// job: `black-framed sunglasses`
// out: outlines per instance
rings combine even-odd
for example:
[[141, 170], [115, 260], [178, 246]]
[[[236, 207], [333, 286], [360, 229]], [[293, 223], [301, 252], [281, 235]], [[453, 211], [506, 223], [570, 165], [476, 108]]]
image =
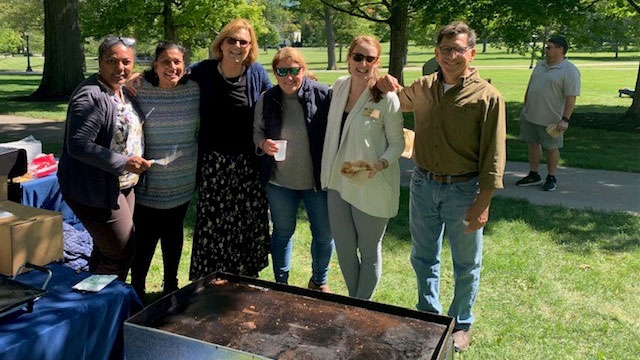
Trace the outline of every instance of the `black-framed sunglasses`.
[[238, 39], [231, 37], [227, 37], [225, 40], [227, 44], [232, 45], [240, 44], [238, 45], [243, 48], [244, 48], [251, 44], [251, 42], [243, 39]]
[[275, 72], [277, 76], [283, 77], [287, 76], [288, 73], [292, 75], [292, 76], [296, 76], [301, 72], [302, 68], [303, 67], [298, 67], [296, 68], [275, 68]]
[[360, 61], [366, 60], [367, 63], [372, 63], [378, 59], [377, 57], [372, 56], [368, 56], [358, 53], [353, 53], [352, 55], [352, 59], [357, 62], [362, 62]]

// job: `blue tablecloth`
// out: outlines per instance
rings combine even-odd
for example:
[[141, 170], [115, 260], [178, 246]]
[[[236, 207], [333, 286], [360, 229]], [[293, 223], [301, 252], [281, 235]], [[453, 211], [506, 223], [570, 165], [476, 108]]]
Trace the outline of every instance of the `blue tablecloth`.
[[[84, 272], [78, 273], [68, 267], [57, 264], [51, 264], [46, 267], [53, 271], [53, 276], [47, 288], [48, 293], [36, 301], [32, 313], [17, 312], [0, 318], [0, 359], [124, 359], [123, 346], [123, 324], [126, 319], [142, 308], [142, 304], [131, 287], [116, 280], [98, 293], [80, 293], [70, 288], [91, 274]], [[37, 287], [41, 287], [47, 275], [35, 270], [18, 276], [17, 280]]]
[[55, 173], [45, 177], [36, 179], [21, 183], [22, 196], [21, 203], [25, 205], [48, 210], [57, 211], [62, 213], [64, 222], [73, 226], [79, 230], [84, 230], [82, 224], [63, 199], [56, 174]]

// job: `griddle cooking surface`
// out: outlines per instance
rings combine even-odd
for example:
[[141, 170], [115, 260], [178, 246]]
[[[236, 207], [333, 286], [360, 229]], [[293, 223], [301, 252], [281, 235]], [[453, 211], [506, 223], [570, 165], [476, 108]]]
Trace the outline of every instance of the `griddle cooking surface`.
[[212, 282], [191, 297], [187, 303], [166, 313], [146, 326], [267, 357], [281, 359], [431, 359], [440, 339], [447, 330], [447, 326], [431, 322], [384, 313], [344, 304], [292, 294], [252, 285], [218, 280]]
[[46, 291], [40, 289], [2, 276], [0, 276], [0, 314], [15, 307], [23, 305], [36, 298], [46, 293]]

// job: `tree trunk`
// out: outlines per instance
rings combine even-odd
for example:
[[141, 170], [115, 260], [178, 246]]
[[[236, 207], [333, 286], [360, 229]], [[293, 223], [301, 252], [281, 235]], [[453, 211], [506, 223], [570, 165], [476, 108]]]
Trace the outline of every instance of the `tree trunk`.
[[164, 0], [163, 5], [163, 12], [162, 10], [163, 21], [164, 39], [173, 41], [178, 42], [178, 36], [174, 18], [171, 3], [172, 5], [172, 0]]
[[638, 72], [635, 86], [633, 98], [632, 103], [629, 109], [627, 110], [626, 115], [636, 120], [640, 120], [640, 63], [639, 65]]
[[44, 23], [45, 43], [45, 59], [42, 79], [39, 88], [30, 97], [37, 99], [53, 99], [68, 98], [80, 82], [84, 80], [83, 68], [84, 62], [80, 39], [80, 32], [78, 24], [78, 0], [44, 0], [44, 9], [45, 19]]
[[389, 74], [397, 78], [401, 85], [403, 83], [403, 69], [406, 62], [407, 44], [408, 46], [407, 33], [407, 28], [408, 0], [393, 0], [391, 7], [391, 12], [389, 20], [390, 32], [390, 51]]
[[327, 70], [337, 70], [337, 67], [335, 53], [335, 38], [334, 34], [332, 21], [331, 10], [327, 5], [324, 5], [324, 14], [325, 28], [327, 43], [327, 53], [328, 57]]

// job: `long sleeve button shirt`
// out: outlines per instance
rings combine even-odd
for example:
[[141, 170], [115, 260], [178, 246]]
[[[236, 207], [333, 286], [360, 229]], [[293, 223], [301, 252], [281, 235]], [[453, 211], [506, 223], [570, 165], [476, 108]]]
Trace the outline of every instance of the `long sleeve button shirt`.
[[413, 158], [417, 166], [437, 174], [456, 175], [479, 172], [480, 188], [497, 189], [503, 188], [503, 177], [506, 160], [506, 108], [503, 97], [491, 84], [480, 78], [476, 69], [471, 68], [471, 74], [462, 78], [451, 88], [445, 92], [443, 79], [440, 72], [420, 78], [399, 93], [402, 111], [414, 111], [415, 137]]

